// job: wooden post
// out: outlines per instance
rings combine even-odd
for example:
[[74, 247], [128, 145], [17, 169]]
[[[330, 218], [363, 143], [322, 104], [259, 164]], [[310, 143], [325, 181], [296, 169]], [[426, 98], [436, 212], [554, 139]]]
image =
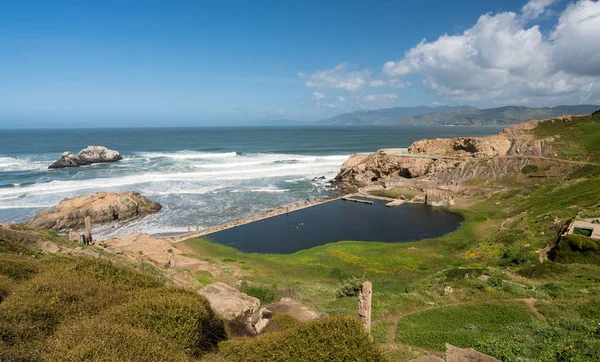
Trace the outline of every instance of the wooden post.
[[86, 216], [84, 222], [85, 220], [86, 236], [86, 241], [89, 243], [87, 244], [92, 244], [92, 229], [91, 218], [88, 214], [88, 216]]
[[360, 287], [360, 291], [358, 303], [358, 314], [363, 325], [369, 335], [371, 331], [371, 315], [372, 293], [372, 283], [368, 281], [362, 283]]

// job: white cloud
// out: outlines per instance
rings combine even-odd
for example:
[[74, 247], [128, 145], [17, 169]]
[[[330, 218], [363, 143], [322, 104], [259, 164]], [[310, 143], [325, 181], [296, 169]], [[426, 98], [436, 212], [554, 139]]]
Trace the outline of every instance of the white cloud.
[[558, 0], [530, 0], [527, 4], [523, 6], [522, 10], [523, 16], [526, 20], [530, 20], [535, 19], [546, 12], [549, 7], [554, 4]]
[[383, 102], [392, 101], [397, 99], [397, 95], [393, 94], [374, 94], [372, 95], [367, 95], [362, 99], [366, 102]]
[[422, 74], [424, 84], [438, 93], [456, 99], [470, 101], [492, 99], [498, 100], [525, 99], [529, 100], [555, 97], [563, 101], [579, 101], [587, 88], [587, 94], [598, 94], [600, 88], [600, 1], [581, 0], [569, 6], [563, 11], [553, 32], [548, 36], [543, 35], [538, 25], [527, 27], [527, 20], [544, 12], [553, 1], [531, 0], [523, 9], [523, 15], [510, 12], [482, 15], [474, 26], [458, 35], [444, 35], [431, 42], [424, 40], [407, 52], [403, 58], [397, 61], [389, 61], [384, 64], [383, 73], [392, 79], [415, 73]]
[[594, 1], [584, 0], [577, 3], [569, 5], [561, 15], [555, 30], [550, 34], [550, 39], [553, 43], [553, 57], [557, 63], [557, 67], [574, 74], [593, 76], [600, 76], [600, 1], [592, 2]]
[[339, 96], [338, 99], [340, 102], [345, 102], [346, 100], [346, 98], [342, 96]]
[[324, 99], [327, 97], [325, 95], [319, 92], [313, 92], [312, 99], [316, 101]]
[[325, 108], [334, 109], [338, 107], [334, 104], [328, 103], [330, 104], [323, 104], [323, 105]]
[[313, 88], [326, 88], [341, 89], [351, 91], [355, 91], [360, 89], [367, 85], [372, 72], [367, 69], [363, 70], [350, 70], [348, 65], [346, 63], [342, 63], [331, 69], [320, 70], [310, 75], [307, 75], [303, 73], [298, 73], [298, 77], [306, 79], [306, 86]]
[[396, 88], [403, 88], [408, 85], [410, 85], [410, 82], [402, 82], [400, 79], [396, 78], [390, 78], [392, 79], [384, 80], [374, 80], [370, 83], [371, 87], [381, 87], [386, 86]]

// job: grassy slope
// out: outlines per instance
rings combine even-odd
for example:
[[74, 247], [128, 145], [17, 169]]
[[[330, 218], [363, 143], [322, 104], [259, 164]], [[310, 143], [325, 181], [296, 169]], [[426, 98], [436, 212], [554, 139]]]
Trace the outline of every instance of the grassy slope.
[[[539, 250], [554, 244], [564, 223], [577, 216], [584, 217], [600, 216], [600, 209], [594, 206], [600, 201], [600, 170], [597, 166], [583, 165], [570, 175], [546, 178], [526, 178], [507, 192], [498, 193], [461, 212], [466, 220], [458, 231], [437, 239], [398, 244], [351, 242], [338, 242], [288, 255], [248, 254], [201, 239], [194, 239], [186, 242], [195, 255], [243, 265], [253, 273], [248, 282], [272, 289], [279, 294], [300, 297], [329, 313], [355, 313], [356, 299], [352, 297], [338, 298], [335, 293], [341, 281], [351, 276], [371, 280], [374, 285], [374, 336], [388, 351], [393, 360], [407, 360], [425, 352], [442, 351], [445, 341], [463, 347], [474, 347], [505, 360], [517, 360], [518, 356], [543, 361], [557, 356], [561, 359], [589, 360], [590, 356], [600, 356], [598, 340], [600, 319], [593, 306], [599, 295], [600, 267], [591, 259], [580, 258], [578, 264], [539, 263]], [[553, 144], [558, 158], [594, 163], [600, 161], [600, 116], [578, 118], [571, 122], [544, 123], [534, 131], [539, 138], [557, 134], [562, 135]], [[444, 296], [444, 286], [453, 286], [454, 294]], [[482, 274], [492, 276], [487, 282], [475, 278]], [[503, 221], [520, 214], [524, 217], [515, 218], [500, 228]], [[452, 322], [456, 316], [461, 316], [462, 323]], [[572, 324], [564, 322], [568, 316], [573, 320]]]

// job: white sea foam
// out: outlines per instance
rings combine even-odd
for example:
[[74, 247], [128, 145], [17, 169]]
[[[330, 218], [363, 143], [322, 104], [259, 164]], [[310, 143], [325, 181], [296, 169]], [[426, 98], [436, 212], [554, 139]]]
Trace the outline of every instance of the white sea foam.
[[47, 162], [41, 161], [35, 161], [28, 158], [17, 158], [4, 156], [0, 156], [0, 171], [20, 171], [37, 170], [46, 169], [48, 165]]
[[137, 153], [139, 156], [151, 159], [156, 158], [186, 159], [217, 159], [228, 158], [237, 156], [237, 152], [215, 153], [205, 153], [193, 151], [180, 151], [176, 152], [169, 153], [157, 152], [145, 152]]
[[[314, 196], [325, 195], [329, 192], [325, 185], [316, 185], [297, 183], [322, 176], [333, 179], [347, 155], [321, 156], [269, 153], [205, 153], [189, 151], [169, 153], [137, 153], [127, 157], [121, 162], [96, 168], [83, 168], [43, 172], [36, 183], [23, 182], [20, 186], [0, 188], [0, 209], [30, 209], [25, 212], [19, 210], [16, 219], [4, 210], [6, 220], [24, 221], [31, 218], [38, 209], [51, 208], [65, 198], [100, 191], [137, 191], [163, 205], [163, 209], [157, 214], [122, 225], [101, 227], [95, 233], [100, 236], [108, 237], [126, 233], [139, 232], [151, 233], [187, 231], [187, 225], [211, 226], [237, 218], [248, 216], [284, 204], [296, 202], [306, 197], [307, 193]], [[26, 160], [0, 158], [0, 162], [19, 164], [10, 166], [25, 168]], [[34, 158], [46, 169], [47, 163]], [[9, 182], [22, 183], [18, 179]]]

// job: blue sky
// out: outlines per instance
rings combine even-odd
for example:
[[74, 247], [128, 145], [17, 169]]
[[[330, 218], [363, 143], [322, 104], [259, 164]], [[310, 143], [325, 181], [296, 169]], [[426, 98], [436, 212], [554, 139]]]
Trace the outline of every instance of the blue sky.
[[[600, 102], [600, 57], [600, 3], [588, 0], [570, 1], [545, 0], [517, 1], [307, 1], [294, 3], [285, 1], [37, 1], [0, 1], [0, 127], [131, 126], [248, 124], [268, 119], [316, 120], [349, 111], [397, 106], [472, 104], [481, 107], [515, 104], [535, 106]], [[574, 59], [557, 56], [566, 52]]]

